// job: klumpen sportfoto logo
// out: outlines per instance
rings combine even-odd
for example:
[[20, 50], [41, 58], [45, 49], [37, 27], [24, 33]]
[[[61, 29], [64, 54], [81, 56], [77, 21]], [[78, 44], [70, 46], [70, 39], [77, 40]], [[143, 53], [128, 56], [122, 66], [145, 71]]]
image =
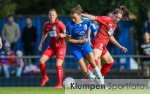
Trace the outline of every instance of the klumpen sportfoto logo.
[[70, 83], [70, 89], [89, 89], [91, 91], [94, 89], [106, 89], [106, 86], [101, 84], [82, 84], [74, 83]]
[[97, 89], [97, 90], [102, 89], [116, 90], [119, 89], [127, 89], [125, 90], [129, 89], [127, 90], [131, 89], [129, 90], [135, 89], [133, 90], [138, 89], [149, 89], [150, 85], [148, 84], [150, 84], [150, 80], [146, 79], [107, 79], [105, 80], [105, 84], [99, 84], [93, 80], [85, 79], [78, 79], [74, 81], [69, 83], [70, 84], [66, 84], [69, 85], [65, 87], [69, 87], [66, 89], [78, 90], [76, 89], [80, 90], [83, 89], [81, 90], [85, 89], [91, 91]]

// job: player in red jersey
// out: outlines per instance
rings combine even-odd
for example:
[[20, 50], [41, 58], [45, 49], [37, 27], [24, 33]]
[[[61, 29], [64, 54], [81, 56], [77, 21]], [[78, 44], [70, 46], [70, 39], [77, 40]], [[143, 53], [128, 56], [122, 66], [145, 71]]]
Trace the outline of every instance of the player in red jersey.
[[42, 80], [40, 84], [40, 86], [45, 86], [45, 85], [49, 80], [49, 79], [46, 72], [46, 64], [45, 64], [48, 59], [49, 59], [54, 55], [56, 55], [56, 64], [57, 72], [58, 82], [56, 86], [53, 87], [56, 88], [62, 88], [63, 71], [63, 67], [62, 66], [66, 52], [66, 43], [64, 38], [65, 36], [66, 28], [64, 24], [59, 20], [57, 18], [57, 13], [55, 9], [51, 9], [49, 12], [48, 18], [49, 16], [49, 21], [45, 22], [43, 28], [43, 32], [41, 41], [39, 46], [39, 50], [43, 49], [42, 48], [42, 45], [47, 36], [50, 37], [50, 44], [44, 52], [41, 58], [40, 59], [40, 68], [42, 75]]
[[[130, 12], [129, 11], [125, 6], [121, 6], [120, 8], [115, 9], [114, 13], [113, 11], [113, 15], [112, 17], [104, 16], [95, 16], [87, 14], [82, 14], [82, 16], [84, 16], [92, 20], [94, 20], [100, 23], [99, 29], [96, 36], [92, 42], [91, 42], [93, 47], [94, 53], [94, 54], [96, 61], [97, 64], [101, 70], [102, 76], [105, 76], [108, 72], [114, 63], [114, 60], [110, 54], [106, 47], [109, 41], [110, 41], [121, 49], [122, 49], [123, 52], [126, 52], [127, 50], [128, 49], [119, 44], [113, 36], [114, 31], [117, 26], [117, 24], [121, 19], [125, 19], [130, 20], [135, 19], [135, 16]], [[99, 62], [100, 62], [100, 58], [101, 58], [107, 63], [102, 66], [101, 65]], [[91, 69], [90, 67], [87, 68]]]

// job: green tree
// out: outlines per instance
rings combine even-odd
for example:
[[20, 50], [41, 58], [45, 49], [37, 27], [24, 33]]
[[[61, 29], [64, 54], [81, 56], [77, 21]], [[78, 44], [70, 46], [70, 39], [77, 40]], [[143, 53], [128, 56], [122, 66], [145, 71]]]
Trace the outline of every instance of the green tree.
[[16, 9], [16, 4], [11, 2], [11, 0], [0, 0], [0, 19], [5, 17], [11, 14], [14, 14]]

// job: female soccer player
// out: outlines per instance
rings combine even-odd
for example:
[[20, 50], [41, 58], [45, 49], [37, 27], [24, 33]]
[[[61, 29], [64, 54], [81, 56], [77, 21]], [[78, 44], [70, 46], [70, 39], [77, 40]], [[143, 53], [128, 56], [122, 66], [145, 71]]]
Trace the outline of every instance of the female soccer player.
[[[82, 10], [80, 6], [79, 5], [77, 6], [71, 10], [71, 15], [72, 21], [68, 22], [67, 27], [66, 39], [70, 44], [70, 48], [72, 55], [73, 55], [80, 66], [82, 70], [86, 76], [92, 79], [95, 79], [95, 75], [99, 80], [100, 78], [99, 82], [103, 84], [102, 77], [101, 73], [100, 73], [99, 69], [96, 65], [95, 60], [94, 62], [94, 57], [92, 48], [90, 47], [89, 38], [90, 40], [90, 35], [89, 31], [90, 21], [87, 19], [82, 19], [81, 16], [81, 10]], [[84, 61], [84, 57], [86, 57], [93, 69], [94, 76], [90, 71], [89, 72]]]
[[41, 41], [39, 46], [39, 50], [40, 50], [42, 49], [42, 45], [47, 36], [51, 37], [50, 38], [50, 44], [44, 52], [41, 58], [40, 59], [40, 67], [42, 74], [42, 80], [40, 84], [40, 86], [45, 86], [45, 85], [49, 80], [49, 79], [46, 72], [46, 64], [45, 64], [48, 59], [49, 59], [54, 55], [56, 55], [56, 64], [57, 70], [58, 82], [56, 86], [53, 88], [62, 88], [63, 71], [63, 67], [62, 66], [66, 52], [66, 45], [64, 37], [65, 37], [66, 28], [64, 24], [60, 21], [57, 18], [57, 13], [55, 9], [51, 9], [49, 12], [48, 18], [49, 16], [49, 21], [45, 22], [43, 28], [43, 32]]
[[[113, 16], [112, 17], [104, 16], [95, 16], [87, 14], [82, 14], [82, 16], [84, 16], [90, 19], [90, 20], [94, 20], [100, 23], [100, 27], [98, 32], [96, 36], [93, 40], [92, 43], [94, 52], [94, 56], [96, 60], [97, 65], [98, 65], [101, 70], [102, 76], [105, 76], [108, 72], [114, 63], [114, 60], [110, 54], [106, 47], [109, 41], [110, 39], [110, 41], [121, 49], [122, 49], [123, 52], [126, 52], [127, 50], [128, 49], [119, 44], [113, 36], [113, 34], [118, 22], [122, 19], [126, 19], [130, 20], [135, 19], [135, 17], [126, 7], [122, 6], [121, 7], [117, 9], [113, 12]], [[100, 58], [105, 59], [103, 60], [107, 63], [105, 64], [101, 67], [99, 63], [100, 63]]]

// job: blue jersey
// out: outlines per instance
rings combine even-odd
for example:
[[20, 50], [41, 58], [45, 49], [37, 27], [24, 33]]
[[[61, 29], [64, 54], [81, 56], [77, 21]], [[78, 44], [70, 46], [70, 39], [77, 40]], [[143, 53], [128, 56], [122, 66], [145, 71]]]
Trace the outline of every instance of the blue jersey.
[[98, 25], [97, 25], [93, 23], [90, 24], [91, 35], [90, 33], [90, 38], [92, 41], [95, 36], [95, 34], [97, 34], [98, 29]]
[[[88, 38], [88, 30], [90, 27], [90, 21], [87, 19], [82, 19], [84, 20], [80, 23], [75, 23], [72, 21], [68, 22], [67, 27], [66, 25], [67, 28], [67, 32], [65, 33], [69, 36], [71, 36], [71, 39], [82, 40], [86, 38]], [[70, 47], [73, 49], [78, 49], [83, 48], [81, 47], [87, 43], [81, 44], [70, 43]]]
[[[90, 27], [91, 32], [90, 37], [91, 42], [92, 41], [95, 35], [96, 33], [97, 35], [98, 29], [98, 25], [95, 24], [90, 21], [91, 22]], [[83, 16], [82, 15], [82, 19], [85, 19], [89, 20], [89, 19]]]

